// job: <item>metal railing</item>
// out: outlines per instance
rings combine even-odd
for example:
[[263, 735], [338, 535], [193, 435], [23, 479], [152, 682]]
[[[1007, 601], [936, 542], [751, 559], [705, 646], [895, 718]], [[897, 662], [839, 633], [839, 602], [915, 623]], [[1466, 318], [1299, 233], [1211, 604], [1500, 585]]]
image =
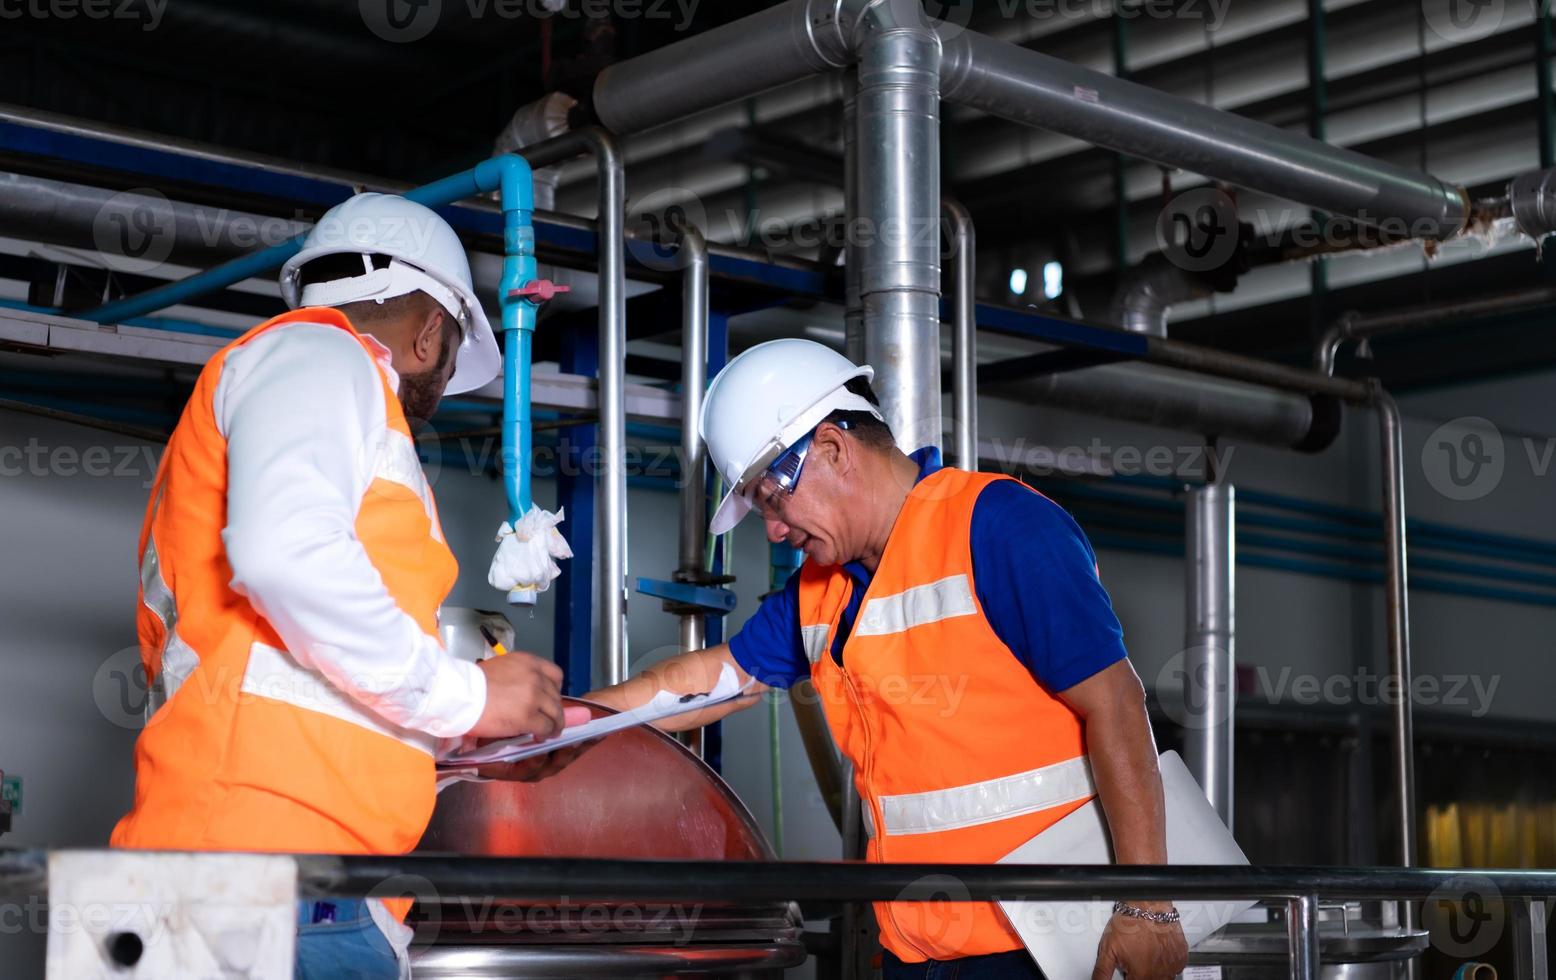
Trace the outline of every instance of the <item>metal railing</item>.
[[[414, 893], [441, 901], [475, 899], [676, 902], [714, 899], [740, 903], [824, 900], [835, 902], [1035, 900], [1039, 901], [1284, 899], [1293, 980], [1316, 980], [1319, 966], [1318, 899], [1376, 900], [1499, 901], [1509, 903], [1517, 935], [1518, 980], [1548, 980], [1546, 925], [1550, 899], [1556, 898], [1556, 870], [1516, 870], [1214, 866], [1099, 866], [951, 864], [890, 864], [847, 862], [636, 861], [605, 859], [502, 858], [431, 855], [368, 856], [296, 855], [300, 898], [354, 898], [381, 893], [388, 882], [416, 882]], [[48, 851], [0, 850], [0, 895], [43, 895], [47, 891]], [[958, 895], [948, 899], [946, 882], [955, 881]]]

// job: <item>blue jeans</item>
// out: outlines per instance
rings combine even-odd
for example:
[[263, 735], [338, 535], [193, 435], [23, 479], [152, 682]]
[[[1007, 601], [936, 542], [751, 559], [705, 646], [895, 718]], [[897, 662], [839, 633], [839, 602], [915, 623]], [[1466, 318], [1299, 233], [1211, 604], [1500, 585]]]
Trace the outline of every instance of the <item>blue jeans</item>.
[[888, 950], [883, 951], [883, 980], [1043, 980], [1043, 975], [1025, 948], [1014, 951], [942, 961], [932, 960], [920, 963], [904, 963]]
[[392, 946], [372, 918], [364, 901], [336, 900], [325, 902], [299, 902], [295, 980], [399, 980], [399, 966]]

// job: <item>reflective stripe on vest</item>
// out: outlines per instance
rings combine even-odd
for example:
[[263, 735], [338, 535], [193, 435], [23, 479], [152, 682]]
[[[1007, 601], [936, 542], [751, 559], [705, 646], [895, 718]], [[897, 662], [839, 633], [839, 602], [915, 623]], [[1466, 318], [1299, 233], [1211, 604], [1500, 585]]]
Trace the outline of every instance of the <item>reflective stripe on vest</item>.
[[[1083, 757], [996, 779], [933, 791], [880, 797], [887, 835], [901, 835], [932, 833], [971, 827], [1020, 816], [1091, 797], [1095, 789], [1087, 758]], [[867, 832], [874, 838], [876, 831], [872, 821], [867, 821]]]
[[862, 609], [853, 635], [861, 637], [890, 635], [955, 617], [977, 614], [969, 580], [965, 574], [958, 574], [892, 595], [871, 598]]
[[256, 641], [252, 645], [240, 689], [242, 693], [278, 701], [306, 710], [322, 713], [394, 739], [434, 757], [436, 740], [430, 735], [392, 725], [346, 694], [320, 672], [303, 667], [286, 651]]
[[829, 627], [825, 624], [802, 626], [800, 630], [803, 647], [810, 664], [814, 665], [827, 650], [829, 634]]
[[147, 722], [168, 702], [199, 663], [198, 656], [177, 633], [178, 612], [175, 598], [162, 576], [155, 540], [149, 536], [140, 571], [143, 604], [164, 626], [163, 641], [156, 657], [160, 667], [148, 686], [144, 715]]

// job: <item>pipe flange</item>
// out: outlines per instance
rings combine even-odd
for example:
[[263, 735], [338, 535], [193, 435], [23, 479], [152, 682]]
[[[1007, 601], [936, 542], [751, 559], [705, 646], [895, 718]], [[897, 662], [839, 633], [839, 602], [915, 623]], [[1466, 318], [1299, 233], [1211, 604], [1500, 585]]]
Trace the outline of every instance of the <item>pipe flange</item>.
[[1522, 175], [1514, 179], [1509, 188], [1509, 203], [1519, 230], [1537, 241], [1556, 230], [1556, 170], [1546, 170]]

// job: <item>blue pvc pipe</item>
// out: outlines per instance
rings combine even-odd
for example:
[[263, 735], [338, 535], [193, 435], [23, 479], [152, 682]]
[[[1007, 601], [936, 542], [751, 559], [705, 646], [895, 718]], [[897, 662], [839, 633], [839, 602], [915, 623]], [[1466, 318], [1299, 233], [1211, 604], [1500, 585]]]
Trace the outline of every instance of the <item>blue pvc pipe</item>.
[[[302, 248], [305, 233], [286, 242], [238, 257], [195, 275], [79, 314], [80, 318], [100, 323], [119, 323], [185, 302], [248, 279], [275, 271]], [[528, 165], [520, 158], [509, 155], [484, 161], [474, 168], [406, 192], [404, 198], [435, 208], [505, 187], [504, 175], [511, 166], [500, 161], [518, 159], [528, 175]], [[529, 210], [533, 211], [531, 191]]]

